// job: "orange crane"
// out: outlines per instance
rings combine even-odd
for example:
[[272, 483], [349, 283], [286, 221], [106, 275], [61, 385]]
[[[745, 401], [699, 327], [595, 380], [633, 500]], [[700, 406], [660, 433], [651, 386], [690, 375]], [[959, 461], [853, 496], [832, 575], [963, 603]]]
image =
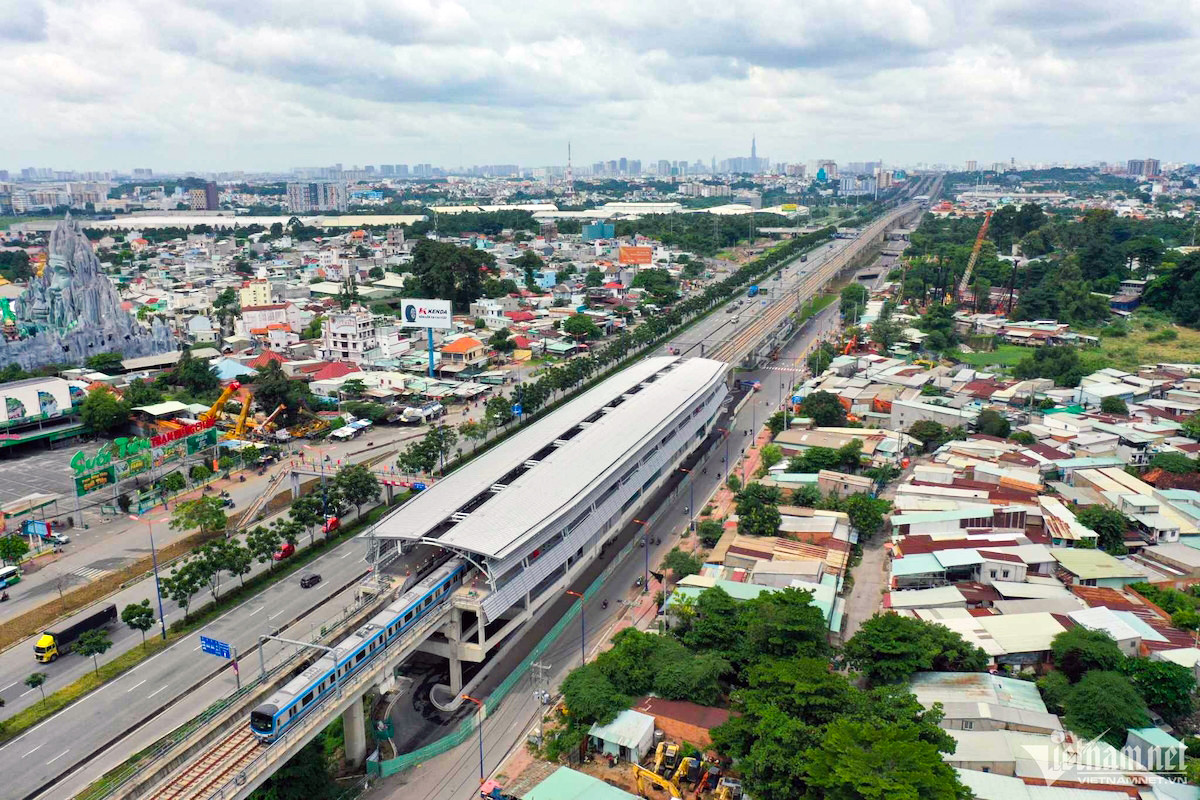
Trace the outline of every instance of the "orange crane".
[[253, 434], [258, 435], [262, 435], [271, 431], [273, 421], [280, 413], [286, 409], [285, 404], [280, 404], [268, 417], [253, 430]]
[[956, 296], [959, 300], [965, 293], [967, 288], [970, 284], [970, 280], [989, 227], [991, 217], [993, 212], [989, 210], [985, 214], [984, 220], [981, 226], [976, 239], [964, 273], [959, 283]]

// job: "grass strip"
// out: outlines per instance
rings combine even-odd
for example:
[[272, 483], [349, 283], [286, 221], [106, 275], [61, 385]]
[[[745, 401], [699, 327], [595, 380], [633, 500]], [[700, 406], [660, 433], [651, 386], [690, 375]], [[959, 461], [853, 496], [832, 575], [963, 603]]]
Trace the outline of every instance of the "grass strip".
[[[285, 562], [283, 567], [257, 575], [221, 595], [215, 602], [211, 602], [194, 611], [184, 620], [179, 620], [168, 627], [168, 638], [164, 641], [160, 636], [148, 637], [144, 647], [135, 647], [69, 684], [46, 696], [43, 702], [27, 708], [0, 722], [0, 744], [12, 739], [113, 679], [117, 678], [206, 624], [229, 609], [300, 570], [331, 549], [380, 519], [391, 508], [380, 504], [340, 530], [336, 536], [316, 541], [312, 546], [300, 550]], [[397, 504], [408, 497], [403, 495], [397, 499]]]

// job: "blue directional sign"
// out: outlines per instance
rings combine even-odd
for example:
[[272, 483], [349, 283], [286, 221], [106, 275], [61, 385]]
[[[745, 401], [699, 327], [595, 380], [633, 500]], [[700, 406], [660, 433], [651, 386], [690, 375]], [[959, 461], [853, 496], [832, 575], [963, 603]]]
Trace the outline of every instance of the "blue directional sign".
[[410, 486], [411, 489], [415, 491], [422, 491], [427, 488], [426, 484], [422, 482], [413, 482]]
[[803, 402], [803, 397], [800, 395], [792, 395], [792, 404], [799, 404]]
[[514, 415], [518, 416], [522, 415], [523, 411], [523, 405], [519, 404], [513, 404], [511, 410]]
[[232, 658], [232, 649], [229, 644], [203, 636], [200, 637], [201, 646], [201, 650], [206, 653], [227, 659]]

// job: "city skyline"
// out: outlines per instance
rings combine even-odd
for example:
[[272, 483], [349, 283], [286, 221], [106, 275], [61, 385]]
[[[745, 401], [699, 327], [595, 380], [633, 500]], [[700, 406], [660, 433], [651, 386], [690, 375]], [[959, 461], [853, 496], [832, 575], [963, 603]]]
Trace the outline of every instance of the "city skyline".
[[584, 7], [361, 2], [347, 9], [291, 3], [142, 5], [131, 0], [113, 0], [85, 26], [69, 1], [7, 2], [0, 51], [7, 64], [0, 85], [24, 121], [7, 135], [4, 160], [13, 166], [49, 164], [61, 169], [109, 169], [141, 164], [165, 171], [275, 171], [334, 162], [539, 165], [564, 163], [569, 139], [577, 166], [627, 153], [645, 159], [721, 159], [744, 154], [752, 134], [773, 161], [883, 158], [895, 163], [1095, 161], [1151, 154], [1166, 161], [1192, 160], [1190, 121], [1195, 115], [1196, 11], [1183, 4], [1131, 9], [1112, 3], [1046, 7], [1024, 2], [992, 2], [960, 8], [939, 3], [772, 6], [733, 10], [717, 4], [681, 11], [668, 5]]

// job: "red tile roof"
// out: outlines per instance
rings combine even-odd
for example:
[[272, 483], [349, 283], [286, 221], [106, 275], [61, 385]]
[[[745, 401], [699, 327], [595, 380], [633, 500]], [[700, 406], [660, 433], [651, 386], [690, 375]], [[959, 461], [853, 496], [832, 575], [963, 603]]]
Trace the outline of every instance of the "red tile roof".
[[706, 730], [716, 727], [729, 720], [730, 710], [699, 705], [688, 701], [674, 701], [656, 697], [644, 697], [634, 706], [634, 710], [656, 717], [662, 717], [680, 722]]
[[246, 365], [256, 369], [264, 367], [269, 363], [273, 361], [282, 364], [289, 360], [280, 354], [270, 350], [265, 350]]
[[525, 311], [506, 311], [503, 315], [515, 322], [528, 322], [534, 320], [535, 316], [531, 312]]
[[255, 306], [250, 306], [242, 307], [242, 312], [251, 311], [258, 311], [279, 310], [287, 308], [287, 304], [281, 304], [274, 304]]
[[363, 371], [358, 366], [351, 363], [339, 362], [330, 362], [316, 372], [313, 376], [313, 380], [318, 381], [339, 378], [349, 374]]
[[1023, 564], [1024, 560], [1013, 554], [1003, 553], [987, 550], [979, 550], [979, 555], [989, 560], [1000, 561]]

